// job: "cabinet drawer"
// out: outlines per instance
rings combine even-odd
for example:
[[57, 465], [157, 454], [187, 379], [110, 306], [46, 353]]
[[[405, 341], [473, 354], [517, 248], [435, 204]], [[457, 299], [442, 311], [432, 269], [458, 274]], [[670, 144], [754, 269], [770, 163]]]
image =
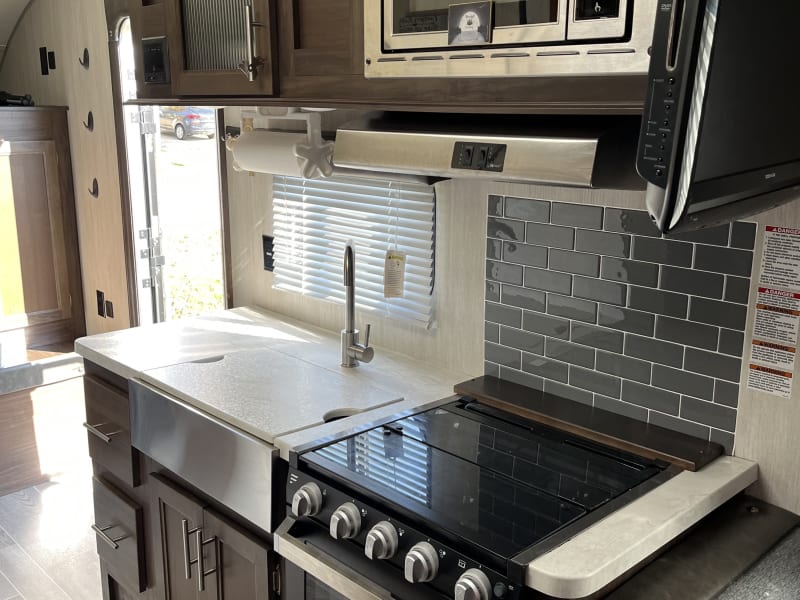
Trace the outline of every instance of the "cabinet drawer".
[[111, 485], [96, 476], [93, 481], [95, 523], [92, 527], [96, 534], [97, 550], [100, 557], [106, 564], [110, 575], [129, 589], [141, 592], [145, 590], [146, 584], [144, 555], [143, 510]]
[[84, 388], [87, 420], [85, 424], [88, 436], [89, 453], [95, 463], [108, 471], [123, 482], [133, 487], [139, 486], [139, 460], [138, 453], [131, 445], [129, 403], [127, 394], [95, 377], [84, 376]]

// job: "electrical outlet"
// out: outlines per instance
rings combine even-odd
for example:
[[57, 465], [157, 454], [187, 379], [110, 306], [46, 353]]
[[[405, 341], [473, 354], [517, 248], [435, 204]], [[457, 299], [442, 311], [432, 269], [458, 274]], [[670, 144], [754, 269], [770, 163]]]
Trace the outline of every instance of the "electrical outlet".
[[265, 235], [262, 235], [263, 258], [264, 268], [265, 271], [274, 272], [274, 237]]
[[97, 290], [96, 292], [97, 312], [100, 317], [106, 318], [106, 304], [104, 292]]
[[41, 74], [45, 76], [49, 74], [49, 68], [48, 51], [46, 47], [39, 47], [39, 53]]
[[107, 317], [113, 319], [114, 317], [114, 311], [113, 304], [110, 300], [106, 300], [105, 303], [105, 312]]

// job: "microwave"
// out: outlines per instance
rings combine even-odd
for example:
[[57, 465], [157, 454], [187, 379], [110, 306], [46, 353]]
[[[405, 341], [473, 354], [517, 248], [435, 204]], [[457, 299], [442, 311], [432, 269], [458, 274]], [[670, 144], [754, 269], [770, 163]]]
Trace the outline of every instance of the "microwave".
[[656, 0], [488, 0], [467, 2], [462, 0], [364, 0], [365, 77], [370, 78], [438, 77], [538, 77], [624, 75], [647, 75], [657, 4]]

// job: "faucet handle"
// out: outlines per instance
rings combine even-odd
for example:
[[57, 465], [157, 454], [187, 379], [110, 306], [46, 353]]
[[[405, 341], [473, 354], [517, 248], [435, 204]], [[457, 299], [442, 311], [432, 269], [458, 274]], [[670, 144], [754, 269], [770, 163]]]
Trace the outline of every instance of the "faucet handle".
[[371, 329], [371, 324], [367, 324], [366, 326], [365, 335], [364, 345], [365, 347], [369, 347], [369, 341]]

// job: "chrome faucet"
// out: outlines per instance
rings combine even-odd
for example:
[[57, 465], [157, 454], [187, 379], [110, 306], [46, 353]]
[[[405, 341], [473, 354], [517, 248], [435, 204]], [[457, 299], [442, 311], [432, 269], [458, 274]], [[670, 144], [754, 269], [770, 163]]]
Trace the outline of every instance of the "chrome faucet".
[[365, 341], [363, 345], [359, 343], [359, 332], [355, 327], [355, 294], [354, 251], [352, 245], [348, 242], [345, 248], [344, 257], [344, 284], [346, 295], [346, 303], [345, 328], [341, 333], [341, 345], [342, 359], [341, 366], [349, 368], [358, 366], [360, 362], [370, 363], [374, 356], [374, 350], [369, 345], [370, 329], [372, 325], [366, 324]]

